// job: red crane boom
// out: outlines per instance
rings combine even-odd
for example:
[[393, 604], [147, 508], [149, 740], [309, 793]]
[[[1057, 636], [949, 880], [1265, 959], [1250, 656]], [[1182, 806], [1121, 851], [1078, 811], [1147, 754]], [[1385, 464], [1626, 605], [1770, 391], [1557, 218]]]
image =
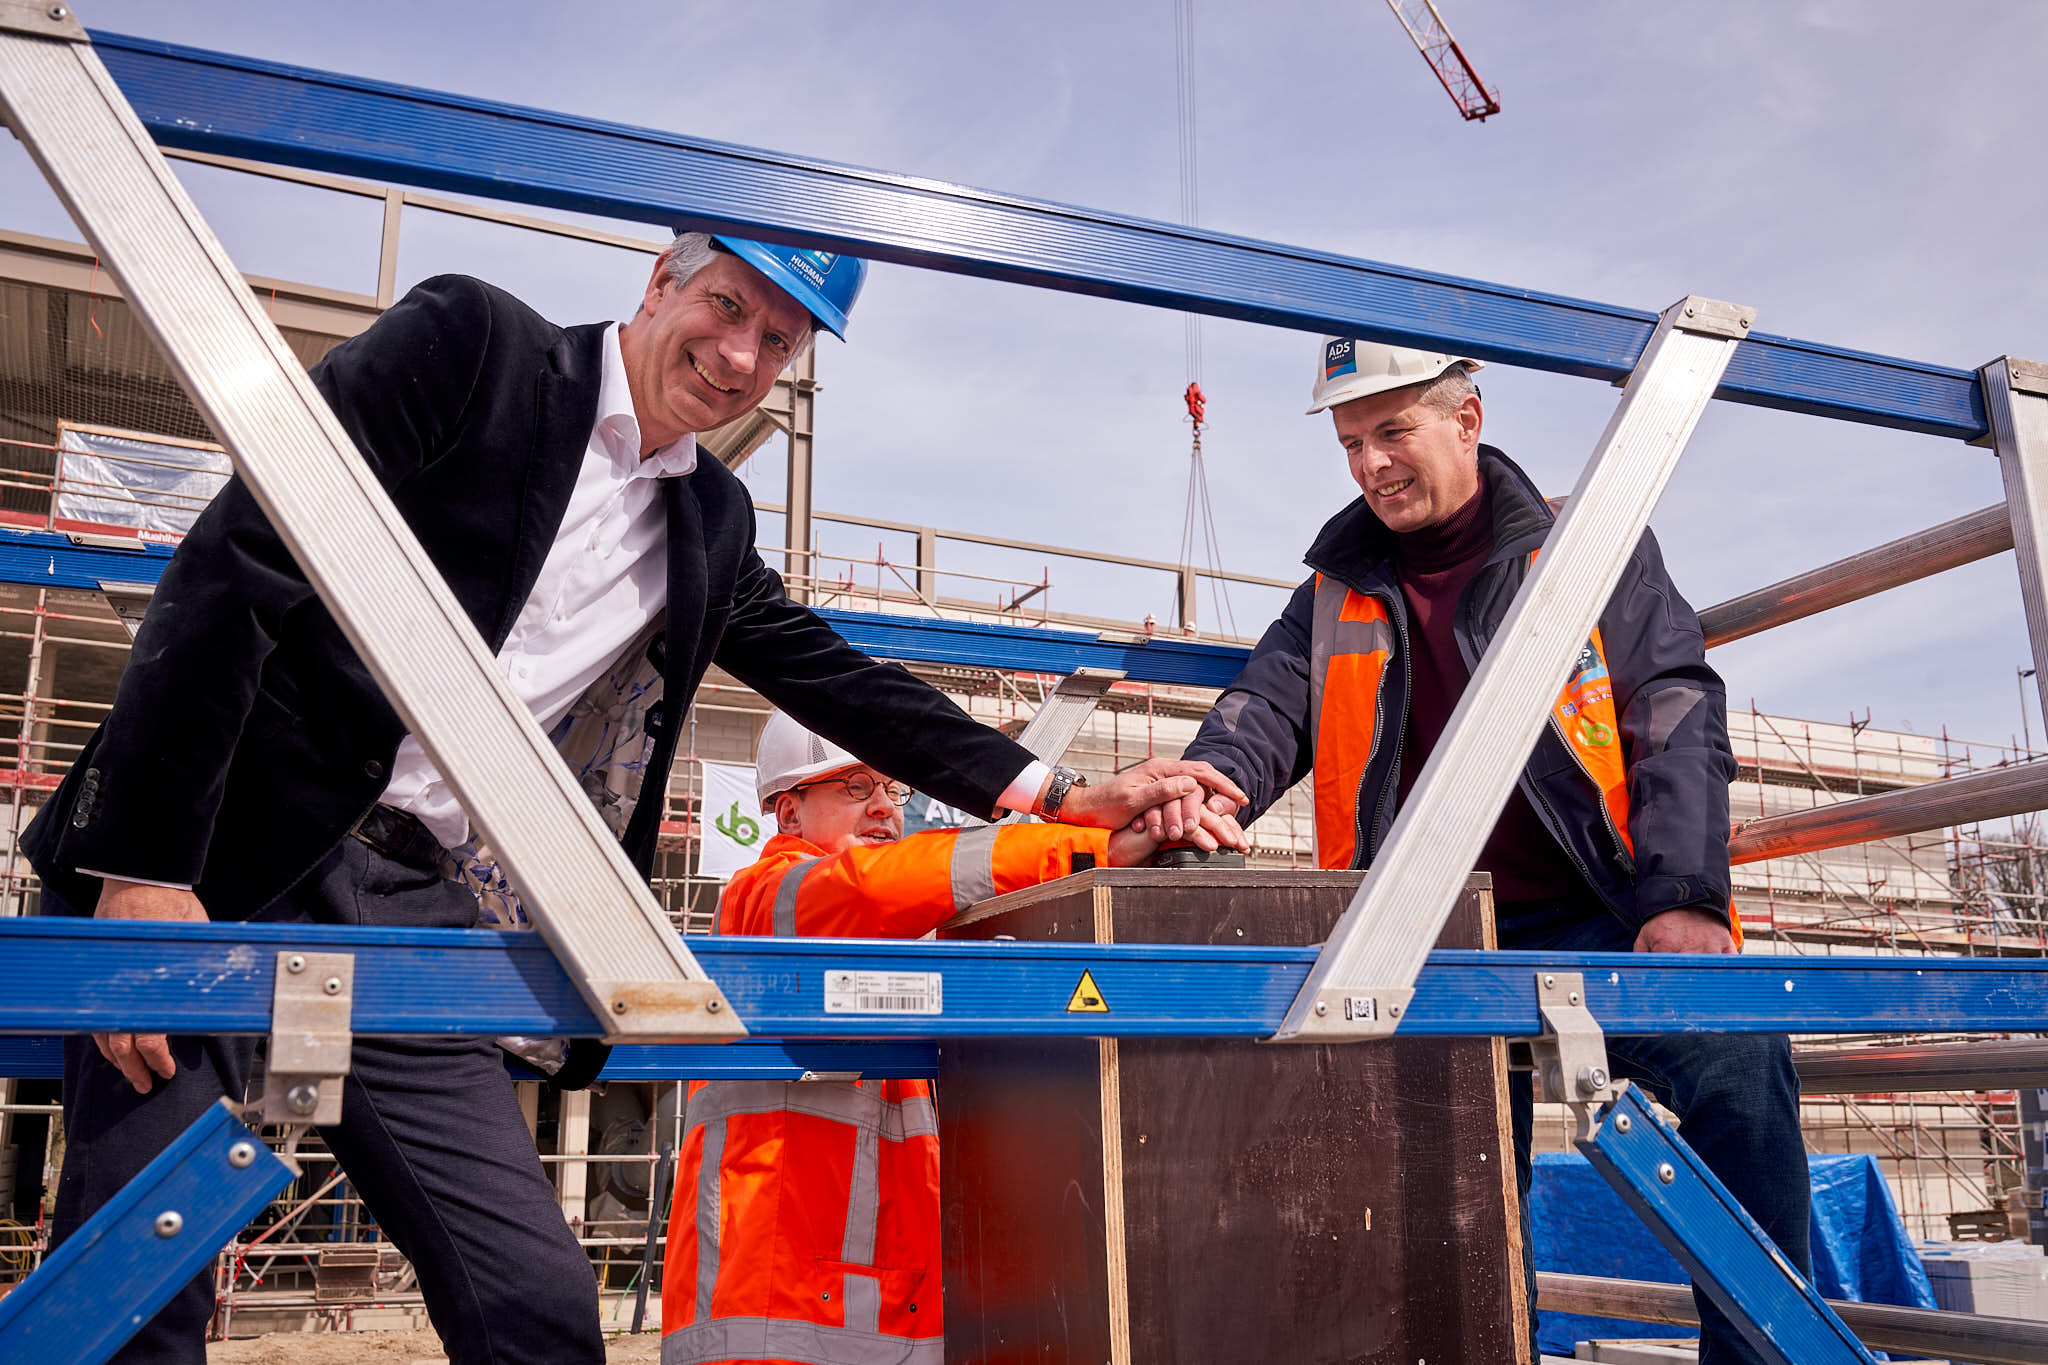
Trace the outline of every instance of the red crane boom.
[[1392, 10], [1467, 121], [1481, 121], [1501, 111], [1497, 91], [1485, 85], [1443, 20], [1433, 0], [1386, 0]]

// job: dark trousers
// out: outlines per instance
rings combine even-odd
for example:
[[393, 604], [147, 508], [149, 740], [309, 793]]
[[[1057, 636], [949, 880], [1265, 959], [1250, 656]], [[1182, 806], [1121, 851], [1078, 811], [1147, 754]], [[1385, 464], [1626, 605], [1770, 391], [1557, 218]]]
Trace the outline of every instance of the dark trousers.
[[[414, 1266], [431, 1320], [452, 1362], [603, 1362], [595, 1276], [554, 1199], [496, 1046], [486, 1037], [357, 1038], [339, 1125], [318, 1130], [382, 1230]], [[177, 1074], [140, 1096], [87, 1036], [67, 1038], [63, 1102], [67, 1141], [52, 1229], [53, 1243], [74, 1230], [223, 1094], [242, 1099], [250, 1076], [253, 1038], [173, 1037]], [[286, 921], [405, 927], [469, 927], [477, 914], [472, 894], [431, 868], [406, 865], [349, 838], [263, 918]], [[182, 1288], [114, 1360], [203, 1365], [205, 1331], [215, 1305], [214, 1275], [211, 1267]], [[51, 903], [49, 914], [73, 910]]]
[[[1780, 1034], [1685, 1034], [1605, 1039], [1612, 1074], [1643, 1086], [1654, 1098], [1680, 1116], [1679, 1133], [1802, 1275], [1810, 1276], [1810, 1184], [1798, 1113], [1799, 1089], [1787, 1036]], [[1504, 912], [1500, 926], [1500, 947], [1575, 952], [1631, 950], [1635, 933], [1607, 914], [1568, 921]], [[1531, 1075], [1514, 1071], [1509, 1081], [1524, 1243], [1524, 1263], [1530, 1302], [1536, 1302], [1534, 1255], [1529, 1241], [1530, 1148], [1533, 1128]], [[1702, 1321], [1701, 1365], [1761, 1365], [1762, 1359], [1702, 1291], [1694, 1289]]]

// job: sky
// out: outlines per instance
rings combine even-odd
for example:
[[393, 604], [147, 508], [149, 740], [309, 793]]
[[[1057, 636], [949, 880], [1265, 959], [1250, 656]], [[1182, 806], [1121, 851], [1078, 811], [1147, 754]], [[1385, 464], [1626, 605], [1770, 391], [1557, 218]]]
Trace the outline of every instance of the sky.
[[[1971, 369], [2001, 354], [2048, 358], [2048, 277], [2039, 266], [2048, 190], [2027, 136], [2040, 123], [2048, 5], [1743, 0], [1659, 5], [1442, 0], [1440, 8], [1504, 107], [1486, 124], [1465, 124], [1383, 4], [1193, 3], [1200, 223], [1216, 230], [1652, 310], [1691, 292], [1756, 305], [1759, 330]], [[1179, 213], [1173, 3], [654, 5], [269, 3], [78, 0], [87, 25], [1155, 218]], [[845, 343], [820, 340], [816, 497], [820, 509], [1168, 560], [1178, 557], [1189, 463], [1180, 314], [885, 265], [874, 269]], [[1701, 607], [2002, 499], [1995, 458], [1951, 441], [1716, 403], [1702, 423], [1652, 522], [1680, 591]], [[2011, 554], [1713, 651], [1732, 705], [2002, 743], [2022, 727], [2018, 669], [2031, 661]], [[1320, 524], [1355, 496], [1327, 417], [1305, 418], [1316, 339], [1277, 328], [1204, 323], [1205, 455], [1225, 567], [1290, 579]], [[179, 171], [244, 270], [368, 292], [375, 283], [377, 205], [189, 165]], [[626, 315], [645, 281], [645, 257], [596, 247], [535, 251], [522, 234], [409, 212], [398, 285], [454, 269], [499, 281], [565, 324]], [[1618, 394], [1600, 383], [1492, 366], [1485, 373], [1486, 435], [1555, 493], [1569, 490]], [[1169, 579], [943, 545], [943, 566], [1034, 581], [1050, 569], [1055, 610], [1172, 620]], [[15, 143], [0, 138], [0, 227], [76, 237]], [[1282, 594], [1234, 592], [1229, 619], [1254, 634]], [[780, 455], [770, 447], [748, 478], [758, 500], [782, 499]], [[873, 557], [877, 533], [824, 527], [826, 551]], [[995, 585], [951, 581], [948, 591], [992, 595]], [[2027, 727], [2041, 741], [2039, 702], [2026, 697]]]

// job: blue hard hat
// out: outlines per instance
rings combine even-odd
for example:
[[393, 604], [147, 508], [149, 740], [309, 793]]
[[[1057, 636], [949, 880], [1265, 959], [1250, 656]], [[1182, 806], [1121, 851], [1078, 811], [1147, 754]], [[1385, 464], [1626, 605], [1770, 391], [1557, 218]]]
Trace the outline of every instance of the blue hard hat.
[[801, 304], [824, 326], [844, 341], [847, 318], [862, 287], [867, 269], [865, 260], [847, 255], [780, 245], [772, 245], [724, 235], [714, 235], [713, 240], [749, 263]]

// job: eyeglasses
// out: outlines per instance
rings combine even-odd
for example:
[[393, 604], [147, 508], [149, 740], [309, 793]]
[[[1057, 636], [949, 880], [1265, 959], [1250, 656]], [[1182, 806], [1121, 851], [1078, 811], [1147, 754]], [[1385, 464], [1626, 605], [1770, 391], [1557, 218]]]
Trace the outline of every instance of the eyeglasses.
[[836, 785], [843, 787], [851, 800], [857, 803], [864, 803], [872, 797], [879, 786], [891, 803], [899, 808], [906, 806], [912, 794], [912, 788], [899, 782], [884, 780], [880, 782], [866, 773], [857, 772], [846, 776], [826, 778], [792, 787], [791, 792], [800, 792], [817, 786]]

